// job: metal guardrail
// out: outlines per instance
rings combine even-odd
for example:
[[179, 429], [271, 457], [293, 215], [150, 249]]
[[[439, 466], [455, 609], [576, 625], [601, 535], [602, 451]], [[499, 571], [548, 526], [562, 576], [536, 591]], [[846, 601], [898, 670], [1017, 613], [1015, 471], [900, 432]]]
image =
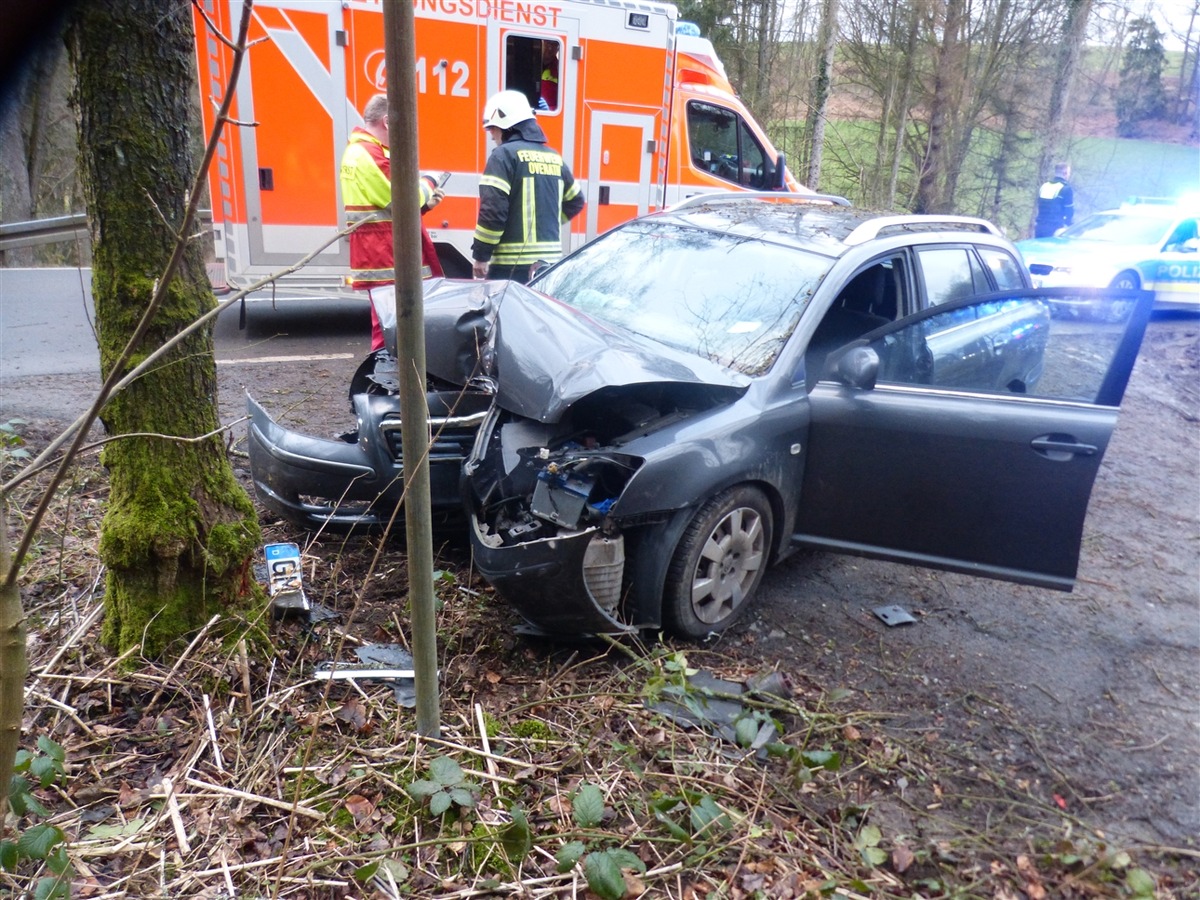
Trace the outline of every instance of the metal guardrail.
[[80, 213], [70, 215], [38, 220], [0, 224], [0, 251], [70, 240], [87, 231], [87, 218], [85, 214]]
[[[0, 252], [25, 247], [71, 240], [87, 232], [87, 217], [83, 212], [64, 216], [28, 221], [0, 224]], [[202, 223], [211, 224], [211, 210], [198, 210], [198, 217]]]

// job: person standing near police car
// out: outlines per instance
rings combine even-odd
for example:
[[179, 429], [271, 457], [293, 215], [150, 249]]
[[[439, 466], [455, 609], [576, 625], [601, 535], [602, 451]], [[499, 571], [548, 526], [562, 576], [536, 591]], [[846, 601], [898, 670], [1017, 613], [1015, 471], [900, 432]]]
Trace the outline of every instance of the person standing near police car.
[[1073, 190], [1068, 181], [1071, 171], [1067, 163], [1056, 163], [1054, 167], [1054, 176], [1040, 186], [1038, 196], [1034, 238], [1052, 237], [1060, 230], [1072, 224], [1074, 215]]
[[[371, 217], [349, 235], [351, 288], [367, 291], [371, 301], [372, 323], [372, 352], [384, 349], [385, 341], [379, 310], [390, 320], [394, 317], [395, 301], [394, 286], [395, 278], [391, 207], [390, 162], [387, 94], [375, 94], [363, 109], [364, 124], [353, 129], [341, 160], [340, 183], [347, 227]], [[440, 276], [444, 274], [431, 239], [422, 222], [421, 229], [423, 277]], [[425, 175], [418, 179], [422, 214], [437, 205], [446, 194]]]
[[547, 137], [535, 120], [527, 97], [519, 91], [505, 89], [490, 98], [484, 108], [483, 126], [495, 146], [489, 157], [479, 185], [480, 207], [472, 245], [473, 273], [477, 278], [504, 279], [528, 283], [533, 263], [555, 261], [561, 254], [561, 224], [575, 217], [584, 208], [583, 196], [561, 154], [548, 146]]

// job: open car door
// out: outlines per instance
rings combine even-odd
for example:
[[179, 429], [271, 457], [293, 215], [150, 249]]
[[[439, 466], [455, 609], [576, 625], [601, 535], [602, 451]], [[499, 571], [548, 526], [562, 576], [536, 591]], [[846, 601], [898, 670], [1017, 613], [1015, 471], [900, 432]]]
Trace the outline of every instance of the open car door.
[[[879, 328], [828, 357], [824, 372], [810, 394], [811, 420], [804, 481], [794, 543], [1064, 590], [1073, 588], [1087, 503], [1145, 330], [1153, 297], [1149, 292], [1042, 289], [988, 295], [938, 306]], [[1084, 319], [1054, 317], [1055, 307], [1082, 305], [1091, 313]]]

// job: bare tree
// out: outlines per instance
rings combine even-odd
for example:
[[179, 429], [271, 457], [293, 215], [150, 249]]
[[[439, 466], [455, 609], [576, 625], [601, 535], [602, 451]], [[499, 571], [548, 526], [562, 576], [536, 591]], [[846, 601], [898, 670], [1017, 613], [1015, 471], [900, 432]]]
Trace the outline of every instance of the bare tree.
[[[93, 281], [103, 378], [110, 382], [133, 364], [125, 352], [128, 346], [161, 345], [215, 306], [198, 244], [177, 242], [195, 209], [188, 122], [193, 81], [192, 32], [188, 4], [182, 0], [95, 0], [79, 7], [69, 33], [69, 50], [75, 70], [82, 172], [93, 242]], [[100, 415], [110, 435], [124, 436], [105, 447], [103, 461], [110, 473], [110, 498], [103, 525], [100, 551], [107, 570], [103, 642], [115, 651], [138, 647], [155, 656], [220, 612], [258, 605], [262, 598], [248, 569], [260, 539], [252, 501], [233, 476], [219, 432], [212, 323], [193, 332], [153, 369], [112, 400]]]
[[1092, 8], [1092, 0], [1065, 0], [1065, 16], [1059, 37], [1045, 130], [1045, 138], [1038, 168], [1039, 177], [1049, 176], [1054, 161], [1062, 157], [1067, 121], [1067, 109], [1073, 88], [1080, 55], [1087, 35], [1087, 27]]
[[[70, 212], [77, 198], [74, 151], [74, 125], [66, 103], [67, 69], [63, 44], [56, 29], [49, 38], [35, 44], [26, 56], [26, 65], [14, 73], [0, 102], [0, 217], [7, 223]], [[62, 262], [63, 248], [24, 247], [0, 252], [0, 265], [29, 266], [39, 261]]]
[[819, 185], [826, 126], [828, 101], [832, 90], [834, 57], [838, 36], [837, 18], [839, 5], [838, 0], [823, 0], [818, 42], [820, 48], [808, 119], [808, 130], [810, 137], [810, 147], [807, 185], [815, 190]]

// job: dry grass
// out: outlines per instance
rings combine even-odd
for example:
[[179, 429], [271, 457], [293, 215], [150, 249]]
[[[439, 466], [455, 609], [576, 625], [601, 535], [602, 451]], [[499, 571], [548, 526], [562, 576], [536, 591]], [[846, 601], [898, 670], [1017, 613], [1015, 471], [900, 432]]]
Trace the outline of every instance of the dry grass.
[[[31, 633], [25, 746], [46, 735], [65, 748], [68, 772], [62, 783], [38, 794], [68, 841], [76, 897], [588, 897], [588, 860], [563, 872], [557, 858], [569, 847], [627, 866], [609, 895], [668, 897], [1130, 897], [1129, 872], [1156, 868], [1158, 896], [1182, 896], [1196, 887], [1195, 865], [1157, 851], [1132, 860], [1118, 855], [1065, 814], [1049, 816], [1032, 795], [923, 735], [899, 736], [884, 731], [880, 714], [851, 708], [817, 684], [789, 682], [781, 695], [743, 698], [744, 713], [771, 747], [754, 751], [651, 710], [665, 696], [699, 701], [685, 676], [690, 665], [737, 683], [759, 674], [754, 663], [695, 647], [642, 644], [553, 646], [514, 637], [512, 616], [448, 549], [439, 594], [442, 737], [422, 739], [388, 683], [314, 680], [313, 665], [327, 659], [351, 660], [353, 646], [373, 642], [406, 642], [401, 550], [369, 540], [314, 542], [304, 549], [309, 597], [340, 616], [321, 625], [286, 617], [270, 623], [271, 647], [230, 640], [225, 628], [202, 632], [171, 662], [114, 658], [97, 645], [103, 579], [94, 555], [105, 478], [90, 462], [64, 492], [22, 577]], [[466, 793], [441, 816], [408, 790], [447, 758], [458, 764]], [[27, 860], [13, 873], [0, 873], [0, 895], [22, 896], [44, 872]], [[591, 785], [604, 800], [598, 819], [575, 808]], [[16, 499], [17, 512], [35, 496], [33, 485]], [[971, 814], [986, 798], [988, 817]]]

